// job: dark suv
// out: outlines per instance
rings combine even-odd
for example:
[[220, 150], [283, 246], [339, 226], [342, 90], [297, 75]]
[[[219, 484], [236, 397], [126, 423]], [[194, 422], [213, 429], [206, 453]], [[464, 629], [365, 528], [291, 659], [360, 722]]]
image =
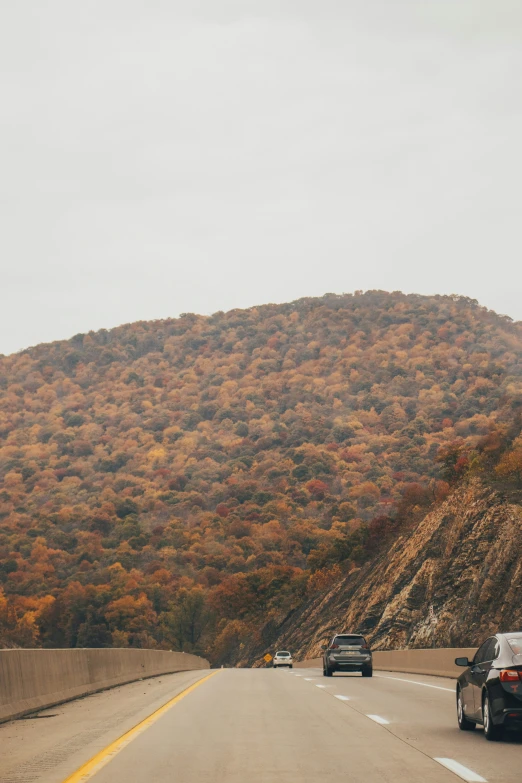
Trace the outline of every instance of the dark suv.
[[331, 677], [335, 671], [361, 672], [363, 677], [371, 677], [373, 673], [372, 653], [364, 637], [359, 634], [339, 634], [334, 636], [329, 645], [323, 645], [323, 676]]

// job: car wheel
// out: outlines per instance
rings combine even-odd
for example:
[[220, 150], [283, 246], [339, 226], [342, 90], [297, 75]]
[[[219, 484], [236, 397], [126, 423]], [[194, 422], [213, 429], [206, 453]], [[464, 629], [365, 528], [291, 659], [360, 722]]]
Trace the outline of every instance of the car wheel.
[[487, 740], [492, 741], [498, 741], [503, 736], [503, 727], [494, 724], [491, 713], [491, 707], [488, 693], [486, 692], [483, 697], [483, 714], [484, 734]]
[[458, 725], [460, 730], [465, 731], [473, 731], [476, 727], [475, 723], [467, 719], [464, 712], [462, 696], [462, 693], [459, 687], [457, 694], [457, 711]]
[[373, 668], [371, 667], [363, 667], [361, 671], [363, 677], [372, 677], [373, 675]]
[[289, 667], [291, 670], [293, 668], [293, 664], [290, 664]]
[[324, 674], [326, 677], [332, 677], [333, 673], [331, 669], [327, 666], [325, 669]]

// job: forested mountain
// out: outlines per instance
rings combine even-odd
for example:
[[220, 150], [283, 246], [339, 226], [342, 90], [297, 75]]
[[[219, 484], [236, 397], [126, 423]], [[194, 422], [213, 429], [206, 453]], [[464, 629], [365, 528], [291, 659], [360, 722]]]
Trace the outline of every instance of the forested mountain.
[[0, 644], [30, 646], [154, 646], [207, 652], [215, 661], [232, 658], [257, 635], [337, 579], [352, 565], [361, 563], [448, 494], [450, 483], [465, 473], [490, 469], [517, 482], [522, 463], [517, 412], [522, 402], [522, 326], [463, 297], [426, 297], [380, 291], [318, 298], [203, 316], [184, 314], [178, 319], [132, 324], [26, 350], [0, 360]]

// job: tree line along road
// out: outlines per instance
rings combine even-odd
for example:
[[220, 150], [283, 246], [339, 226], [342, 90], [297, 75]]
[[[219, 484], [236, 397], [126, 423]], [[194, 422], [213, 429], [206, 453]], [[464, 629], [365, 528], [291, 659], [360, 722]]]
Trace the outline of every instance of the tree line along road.
[[454, 680], [382, 671], [368, 680], [354, 674], [325, 679], [319, 669], [271, 670], [236, 669], [177, 673], [132, 683], [42, 712], [37, 716], [0, 725], [0, 783], [132, 783], [166, 783], [176, 779], [185, 783], [272, 783], [362, 781], [442, 783], [459, 780], [519, 783], [522, 766], [522, 738], [515, 735], [498, 744], [485, 742], [482, 731], [463, 733], [456, 726]]

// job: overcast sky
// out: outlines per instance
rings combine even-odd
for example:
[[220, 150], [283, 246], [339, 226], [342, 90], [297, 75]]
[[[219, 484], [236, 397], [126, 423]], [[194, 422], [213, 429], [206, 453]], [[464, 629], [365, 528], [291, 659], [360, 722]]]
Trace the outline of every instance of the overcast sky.
[[461, 293], [516, 319], [522, 319], [522, 3], [518, 0], [100, 0], [6, 0], [0, 7], [0, 126], [1, 272], [0, 353], [119, 323], [293, 300], [302, 296], [374, 288], [424, 293]]

